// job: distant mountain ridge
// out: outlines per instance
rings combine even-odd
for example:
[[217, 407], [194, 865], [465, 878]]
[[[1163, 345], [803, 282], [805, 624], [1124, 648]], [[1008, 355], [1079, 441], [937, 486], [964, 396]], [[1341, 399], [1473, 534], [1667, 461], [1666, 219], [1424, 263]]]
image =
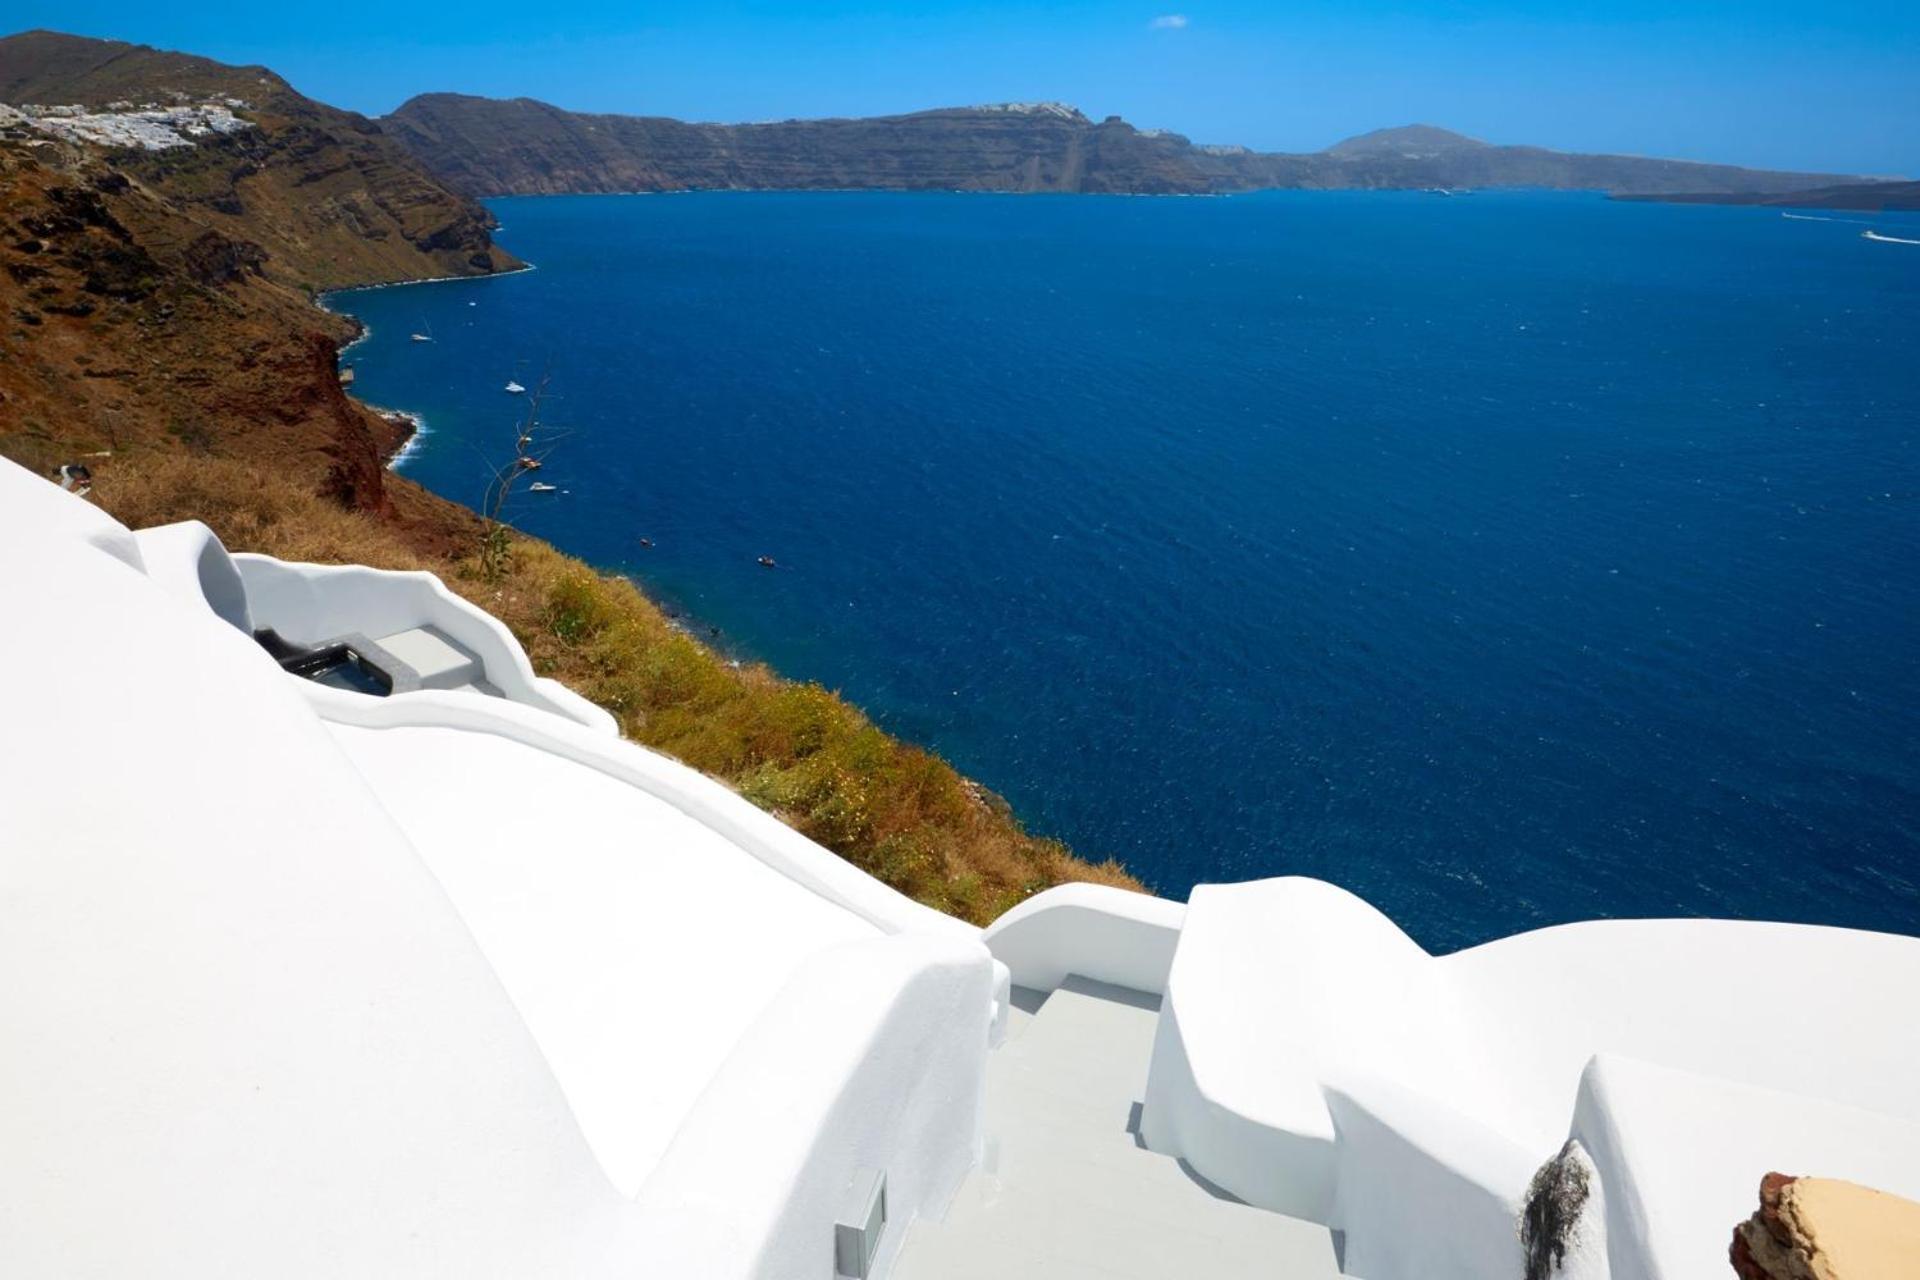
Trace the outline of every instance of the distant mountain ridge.
[[1415, 124], [1376, 130], [1344, 140], [1327, 149], [1325, 154], [1343, 158], [1364, 158], [1397, 157], [1407, 159], [1426, 159], [1472, 151], [1492, 145], [1480, 140], [1435, 126]]
[[1316, 153], [1262, 153], [1238, 146], [1197, 145], [1175, 132], [1139, 129], [1114, 115], [1096, 122], [1075, 108], [1055, 103], [946, 108], [893, 116], [742, 124], [691, 123], [664, 117], [574, 113], [530, 98], [506, 100], [438, 93], [412, 98], [380, 123], [447, 185], [472, 196], [718, 189], [818, 189], [841, 188], [1154, 194], [1211, 194], [1267, 188], [1357, 189], [1537, 186], [1642, 195], [1733, 192], [1771, 193], [1866, 181], [1853, 175], [1797, 173], [1641, 157], [1568, 153], [1533, 147], [1494, 145], [1426, 124], [1375, 130]]

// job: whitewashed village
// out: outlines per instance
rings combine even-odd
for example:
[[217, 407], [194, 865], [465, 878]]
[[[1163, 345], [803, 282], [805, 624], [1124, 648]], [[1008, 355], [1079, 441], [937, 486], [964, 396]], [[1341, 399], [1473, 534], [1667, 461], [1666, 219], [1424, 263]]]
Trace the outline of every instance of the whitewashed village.
[[110, 102], [97, 111], [80, 105], [0, 104], [0, 132], [37, 133], [60, 140], [106, 147], [158, 151], [191, 146], [198, 140], [237, 132], [253, 127], [234, 112], [249, 108], [243, 99], [229, 98], [221, 101], [158, 103]]

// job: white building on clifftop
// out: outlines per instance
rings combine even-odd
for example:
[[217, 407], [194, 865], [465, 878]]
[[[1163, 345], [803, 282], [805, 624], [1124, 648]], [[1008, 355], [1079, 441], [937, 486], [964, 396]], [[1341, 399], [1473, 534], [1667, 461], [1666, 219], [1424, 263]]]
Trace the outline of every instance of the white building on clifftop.
[[1920, 1198], [1920, 939], [1726, 921], [1602, 922], [1555, 928], [1433, 958], [1362, 901], [1302, 878], [1198, 888], [1186, 904], [1078, 885], [1042, 893], [983, 932], [905, 900], [707, 778], [618, 738], [606, 714], [533, 671], [505, 627], [423, 575], [297, 565], [227, 552], [198, 524], [130, 532], [87, 503], [0, 462], [0, 589], [8, 605], [0, 699], [0, 1274], [24, 1276], [899, 1277], [1368, 1277], [1372, 1280], [1484, 1280], [1528, 1274], [1519, 1221], [1534, 1174], [1548, 1164], [1559, 1224], [1535, 1249], [1560, 1276], [1674, 1280], [1726, 1275], [1726, 1242], [1768, 1170], [1829, 1175]]

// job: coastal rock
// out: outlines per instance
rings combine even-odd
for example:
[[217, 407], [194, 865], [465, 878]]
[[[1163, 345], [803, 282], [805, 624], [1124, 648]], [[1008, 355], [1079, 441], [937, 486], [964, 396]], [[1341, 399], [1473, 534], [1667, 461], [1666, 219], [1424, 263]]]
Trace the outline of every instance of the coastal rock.
[[1757, 1212], [1735, 1228], [1728, 1253], [1738, 1280], [1909, 1280], [1920, 1273], [1920, 1203], [1838, 1179], [1796, 1177], [1771, 1171], [1761, 1180]]

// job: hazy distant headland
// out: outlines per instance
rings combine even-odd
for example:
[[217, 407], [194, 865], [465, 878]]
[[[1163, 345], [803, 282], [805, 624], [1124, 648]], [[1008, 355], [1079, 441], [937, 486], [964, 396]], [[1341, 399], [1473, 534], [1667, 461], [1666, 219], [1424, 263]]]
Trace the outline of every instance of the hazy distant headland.
[[1898, 181], [1878, 181], [1818, 187], [1782, 193], [1766, 192], [1696, 192], [1655, 194], [1617, 193], [1616, 198], [1634, 200], [1657, 200], [1676, 203], [1705, 203], [1829, 209], [1868, 212], [1920, 210], [1920, 182]]
[[380, 123], [447, 186], [471, 196], [731, 189], [869, 189], [1138, 194], [1213, 194], [1264, 189], [1546, 188], [1603, 190], [1620, 195], [1781, 194], [1871, 181], [1858, 176], [1747, 169], [1728, 165], [1494, 145], [1434, 126], [1414, 125], [1368, 132], [1315, 153], [1263, 153], [1240, 147], [1200, 145], [1174, 132], [1138, 128], [1115, 115], [1098, 121], [1063, 103], [1033, 103], [940, 109], [895, 116], [744, 124], [689, 123], [669, 118], [575, 113], [528, 98], [506, 100], [440, 93], [414, 97]]

